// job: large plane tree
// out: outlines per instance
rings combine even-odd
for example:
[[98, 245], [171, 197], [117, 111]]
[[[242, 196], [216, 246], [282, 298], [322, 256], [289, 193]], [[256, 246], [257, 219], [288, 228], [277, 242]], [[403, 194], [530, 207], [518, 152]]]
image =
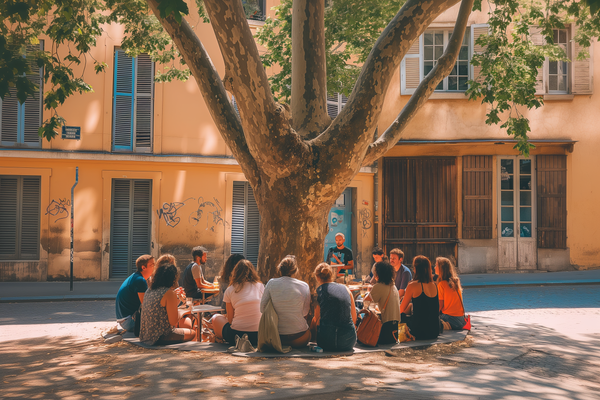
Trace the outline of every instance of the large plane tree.
[[[213, 28], [225, 66], [225, 76], [220, 76], [191, 24], [199, 21], [198, 15], [192, 19], [185, 0], [4, 0], [0, 6], [3, 22], [0, 28], [0, 98], [12, 93], [22, 101], [35, 92], [35, 84], [26, 76], [35, 66], [44, 67], [46, 84], [45, 108], [55, 110], [70, 94], [92, 90], [73, 69], [84, 61], [93, 64], [97, 72], [103, 72], [105, 65], [87, 57], [105, 23], [118, 22], [126, 26], [126, 37], [122, 47], [132, 55], [147, 51], [160, 66], [157, 81], [187, 78], [190, 74], [195, 79], [218, 130], [232, 152], [253, 189], [261, 217], [259, 269], [263, 279], [274, 276], [276, 266], [283, 256], [293, 253], [298, 257], [302, 279], [309, 281], [311, 271], [322, 259], [328, 210], [362, 167], [370, 165], [395, 145], [411, 120], [455, 64], [472, 9], [481, 7], [481, 0], [461, 0], [453, 34], [443, 54], [390, 126], [383, 129], [374, 137], [388, 87], [408, 49], [438, 15], [457, 4], [460, 0], [406, 0], [383, 29], [376, 29], [377, 39], [367, 43], [368, 51], [350, 40], [329, 40], [327, 35], [336, 33], [325, 25], [326, 13], [348, 5], [348, 18], [355, 22], [361, 17], [352, 14], [353, 0], [283, 0], [292, 11], [280, 10], [282, 16], [291, 17], [288, 40], [281, 47], [288, 58], [280, 58], [283, 73], [274, 92], [260, 55], [241, 0], [196, 0], [193, 6]], [[508, 133], [519, 139], [519, 148], [527, 153], [528, 122], [517, 109], [541, 106], [542, 101], [535, 97], [535, 76], [547, 55], [558, 59], [566, 55], [552, 46], [552, 27], [564, 25], [573, 15], [581, 26], [578, 41], [584, 45], [598, 35], [598, 20], [590, 15], [588, 5], [576, 1], [520, 2], [516, 0], [494, 0], [490, 5], [490, 33], [479, 40], [487, 50], [473, 59], [481, 68], [481, 79], [471, 83], [470, 95], [489, 104], [488, 123], [503, 123]], [[353, 71], [355, 80], [346, 105], [333, 121], [327, 114], [328, 77]], [[63, 120], [54, 110], [39, 134], [50, 140]], [[542, 26], [549, 46], [531, 46], [528, 29], [531, 25]], [[54, 42], [49, 50], [35, 52], [33, 48], [42, 33]], [[340, 52], [355, 48], [356, 57], [345, 57], [347, 65], [340, 68]], [[239, 117], [232, 105], [228, 92], [235, 97], [239, 110]], [[328, 75], [327, 62], [336, 59], [337, 65]], [[344, 15], [335, 15], [336, 24], [343, 24]], [[287, 34], [283, 24], [272, 32]], [[172, 68], [180, 62], [183, 68]]]

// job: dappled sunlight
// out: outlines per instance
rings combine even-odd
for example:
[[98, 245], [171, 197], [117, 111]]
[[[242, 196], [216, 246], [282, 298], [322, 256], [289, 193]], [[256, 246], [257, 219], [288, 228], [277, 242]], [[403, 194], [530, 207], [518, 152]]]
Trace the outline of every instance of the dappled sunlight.
[[174, 192], [174, 196], [173, 200], [176, 201], [181, 201], [186, 200], [183, 198], [183, 194], [186, 187], [186, 179], [187, 171], [183, 170], [181, 170], [176, 173], [176, 175]]
[[[99, 127], [102, 114], [102, 105], [100, 99], [89, 102], [84, 118], [84, 123], [82, 127], [82, 133], [87, 133], [96, 134], [101, 131], [100, 126]], [[80, 145], [80, 141], [78, 141], [78, 148]]]

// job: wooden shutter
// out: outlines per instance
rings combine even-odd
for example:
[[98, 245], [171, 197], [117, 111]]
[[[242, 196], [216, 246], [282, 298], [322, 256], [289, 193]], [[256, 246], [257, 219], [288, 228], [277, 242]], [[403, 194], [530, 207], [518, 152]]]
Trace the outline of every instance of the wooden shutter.
[[[489, 30], [489, 24], [471, 24], [470, 46], [471, 54], [471, 59], [473, 54], [479, 54], [484, 52], [486, 48], [483, 46], [477, 45], [476, 42], [481, 35], [488, 34]], [[479, 76], [482, 67], [470, 65], [471, 75], [471, 79], [478, 82], [482, 82], [483, 79]]]
[[9, 94], [4, 99], [0, 99], [1, 107], [1, 117], [0, 128], [1, 144], [4, 146], [11, 146], [18, 143], [19, 113], [19, 103], [16, 96], [16, 88], [9, 88]]
[[134, 59], [127, 56], [124, 51], [117, 49], [115, 52], [115, 66], [114, 87], [113, 110], [113, 148], [116, 150], [132, 150], [133, 146], [133, 108], [134, 104], [133, 99], [134, 77]]
[[[577, 60], [577, 56], [583, 49], [577, 42], [573, 41], [571, 47], [571, 82], [572, 94], [592, 94], [593, 92], [592, 76], [593, 70], [592, 63], [593, 55], [592, 51], [593, 47], [591, 46], [587, 49], [590, 56], [584, 60]], [[573, 23], [571, 29], [572, 34], [570, 38], [574, 39], [577, 32], [577, 27], [575, 23]]]
[[463, 156], [463, 179], [462, 183], [463, 193], [463, 239], [492, 239], [492, 156]]
[[136, 150], [145, 151], [151, 151], [152, 145], [153, 119], [153, 96], [154, 64], [147, 54], [140, 54], [136, 59], [137, 63], [135, 85], [136, 89], [135, 94], [135, 146]]
[[19, 178], [14, 176], [0, 176], [0, 219], [1, 223], [0, 236], [0, 259], [17, 259], [17, 255], [18, 219], [18, 184]]
[[566, 230], [567, 224], [566, 193], [566, 155], [540, 155], [536, 157], [537, 167], [537, 235], [539, 248], [545, 248], [566, 249], [567, 245], [567, 234]]
[[151, 194], [152, 180], [136, 180], [132, 182], [133, 186], [133, 194], [131, 226], [131, 252], [130, 265], [135, 269], [135, 262], [139, 256], [150, 253], [151, 235]]
[[456, 215], [456, 158], [450, 157], [430, 158], [425, 156], [416, 158], [385, 158], [383, 166], [383, 191], [384, 241], [387, 251], [397, 246], [405, 252], [405, 259], [409, 264], [414, 256], [422, 254], [434, 260], [436, 256], [456, 257], [457, 230]]
[[420, 35], [411, 46], [401, 63], [401, 95], [408, 95], [413, 94], [423, 78], [422, 63], [422, 48], [421, 44], [423, 35]]
[[112, 184], [111, 232], [110, 255], [111, 260], [110, 271], [111, 278], [126, 278], [128, 275], [128, 265], [130, 260], [129, 249], [129, 231], [130, 209], [130, 192], [131, 180], [113, 179]]
[[337, 93], [333, 95], [327, 95], [327, 111], [330, 118], [334, 119], [341, 111], [345, 105], [348, 99], [345, 95]]
[[[542, 27], [535, 27], [530, 27], [530, 34], [532, 43], [537, 46], [541, 46], [545, 44], [545, 39], [542, 33]], [[546, 93], [544, 78], [544, 69], [546, 66], [547, 62], [545, 62], [543, 67], [539, 69], [537, 74], [536, 81], [536, 95], [542, 95]]]
[[[29, 63], [32, 73], [26, 77], [35, 84], [38, 88], [33, 97], [28, 97], [24, 103], [23, 112], [23, 142], [29, 146], [34, 147], [41, 147], [41, 139], [39, 135], [39, 129], [42, 123], [42, 109], [43, 87], [43, 82], [42, 78], [43, 74], [43, 69], [38, 67], [36, 62], [29, 60]], [[37, 45], [28, 45], [28, 52], [43, 50], [43, 40]]]
[[260, 243], [260, 217], [252, 189], [247, 182], [233, 182], [232, 215], [231, 253], [243, 254], [249, 260], [258, 268], [257, 262]]
[[25, 260], [39, 259], [40, 227], [40, 192], [41, 180], [39, 176], [1, 176], [0, 181], [0, 218], [2, 229], [0, 229], [0, 259]]

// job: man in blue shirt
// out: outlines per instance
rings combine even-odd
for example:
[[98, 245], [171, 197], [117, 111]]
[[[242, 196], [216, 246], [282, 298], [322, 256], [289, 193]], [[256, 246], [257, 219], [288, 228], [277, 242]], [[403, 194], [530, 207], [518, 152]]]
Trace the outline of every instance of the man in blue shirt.
[[136, 261], [137, 272], [135, 272], [124, 281], [119, 290], [116, 299], [116, 318], [121, 327], [127, 331], [133, 332], [135, 324], [135, 322], [132, 318], [133, 314], [139, 309], [143, 301], [144, 295], [148, 287], [147, 280], [153, 274], [155, 261], [151, 255], [142, 255]]
[[389, 259], [391, 264], [396, 272], [395, 285], [399, 292], [400, 299], [404, 296], [406, 288], [408, 284], [412, 279], [412, 274], [410, 269], [403, 264], [404, 253], [401, 249], [395, 248], [390, 251]]

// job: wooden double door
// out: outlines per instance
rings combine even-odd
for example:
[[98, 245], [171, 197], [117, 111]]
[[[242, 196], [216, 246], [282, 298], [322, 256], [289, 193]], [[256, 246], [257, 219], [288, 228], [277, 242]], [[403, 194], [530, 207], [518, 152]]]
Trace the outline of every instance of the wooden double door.
[[457, 169], [455, 157], [427, 157], [399, 158], [384, 158], [383, 165], [383, 241], [387, 253], [394, 248], [400, 248], [405, 254], [405, 264], [410, 264], [415, 255], [425, 255], [434, 263], [436, 257], [441, 256], [456, 258], [457, 234], [457, 196], [456, 187]]

